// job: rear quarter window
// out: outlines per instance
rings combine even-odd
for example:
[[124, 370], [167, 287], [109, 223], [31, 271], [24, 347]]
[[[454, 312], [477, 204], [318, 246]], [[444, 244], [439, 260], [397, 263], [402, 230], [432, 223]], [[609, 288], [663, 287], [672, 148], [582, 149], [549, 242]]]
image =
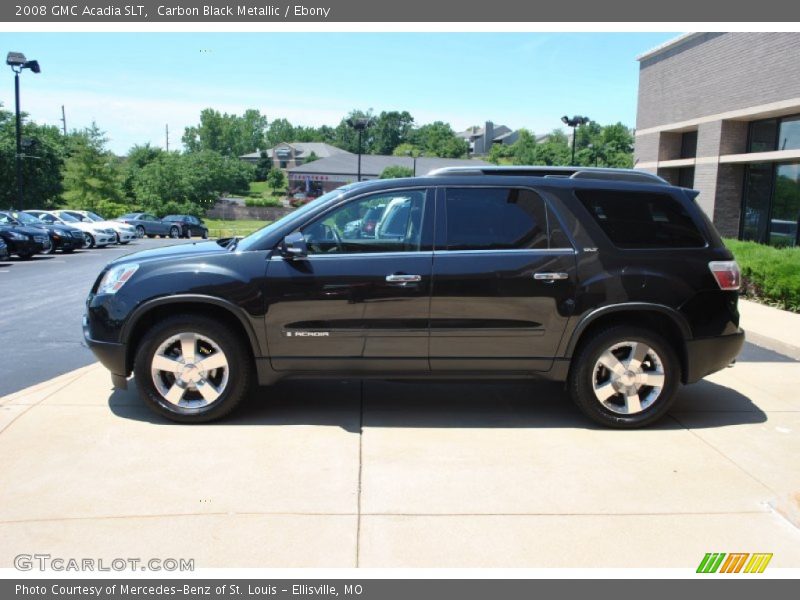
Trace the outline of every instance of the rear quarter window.
[[576, 196], [615, 246], [628, 249], [667, 248], [695, 248], [704, 247], [707, 241], [684, 206], [677, 200], [668, 194], [611, 190], [584, 190], [575, 191]]

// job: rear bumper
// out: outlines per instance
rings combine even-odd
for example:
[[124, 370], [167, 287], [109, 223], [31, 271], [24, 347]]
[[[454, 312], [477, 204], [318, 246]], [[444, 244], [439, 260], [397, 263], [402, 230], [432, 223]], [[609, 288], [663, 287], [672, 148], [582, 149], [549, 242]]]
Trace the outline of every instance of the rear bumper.
[[732, 363], [741, 350], [745, 340], [745, 332], [740, 329], [737, 333], [728, 335], [697, 339], [686, 342], [686, 354], [687, 360], [684, 383], [693, 383], [708, 375], [724, 368]]

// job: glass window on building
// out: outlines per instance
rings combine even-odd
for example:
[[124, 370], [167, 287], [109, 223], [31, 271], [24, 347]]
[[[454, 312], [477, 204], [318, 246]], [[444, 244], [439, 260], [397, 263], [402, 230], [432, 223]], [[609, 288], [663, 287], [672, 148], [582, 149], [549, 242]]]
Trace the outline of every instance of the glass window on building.
[[798, 242], [798, 222], [800, 218], [800, 163], [796, 164], [777, 165], [776, 172], [770, 230], [769, 244], [779, 246], [795, 246]]
[[763, 152], [774, 151], [776, 148], [776, 141], [778, 126], [778, 119], [766, 119], [768, 120], [754, 121], [750, 125], [748, 152]]
[[681, 153], [680, 158], [695, 158], [697, 152], [698, 130], [685, 132], [683, 133], [681, 139]]
[[800, 149], [800, 116], [782, 119], [780, 123], [780, 127], [778, 137], [778, 144], [777, 149], [781, 150]]
[[773, 165], [768, 162], [749, 165], [745, 186], [742, 216], [742, 226], [741, 239], [746, 240], [767, 243], [769, 208], [772, 192]]

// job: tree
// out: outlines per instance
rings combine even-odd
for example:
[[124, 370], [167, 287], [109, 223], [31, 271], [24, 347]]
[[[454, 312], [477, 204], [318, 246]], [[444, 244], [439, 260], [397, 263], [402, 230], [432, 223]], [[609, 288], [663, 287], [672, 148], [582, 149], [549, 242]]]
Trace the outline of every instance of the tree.
[[[334, 138], [333, 145], [353, 153], [359, 152], [358, 139], [358, 132], [346, 122], [350, 119], [354, 119], [365, 118], [372, 119], [374, 115], [371, 109], [365, 111], [358, 109], [354, 109], [345, 117], [340, 122], [334, 131]], [[368, 153], [372, 143], [372, 127], [368, 127], [362, 134], [362, 153]]]
[[463, 157], [467, 154], [469, 147], [467, 141], [457, 137], [449, 124], [438, 121], [422, 126], [410, 133], [409, 140], [413, 145], [421, 149], [426, 156], [434, 156], [448, 158], [458, 158]]
[[61, 174], [65, 155], [65, 139], [57, 128], [24, 121], [22, 130], [23, 142], [22, 174], [24, 186], [24, 203], [22, 207], [17, 206], [16, 163], [16, 136], [15, 122], [11, 113], [3, 110], [0, 104], [0, 207], [9, 208], [56, 208], [61, 202], [61, 195], [63, 190]]
[[250, 153], [267, 146], [267, 118], [254, 109], [248, 109], [241, 117], [234, 114], [223, 113], [211, 108], [205, 108], [200, 115], [200, 123], [196, 126], [191, 126], [186, 128], [182, 137], [183, 145], [187, 152], [192, 153], [207, 150], [213, 151], [225, 156], [238, 157], [244, 154]]
[[281, 143], [290, 143], [296, 141], [295, 136], [295, 129], [287, 119], [282, 118], [274, 120], [270, 123], [267, 135], [268, 145], [270, 147], [274, 147]]
[[164, 214], [166, 203], [173, 202], [183, 205], [190, 204], [200, 212], [213, 206], [221, 194], [228, 192], [239, 192], [247, 190], [254, 174], [254, 167], [236, 158], [226, 157], [212, 151], [203, 151], [191, 153], [181, 154], [177, 152], [163, 153], [155, 160], [138, 171], [134, 180], [135, 199], [143, 206], [159, 214]]
[[100, 203], [105, 201], [118, 202], [122, 196], [121, 179], [116, 158], [105, 147], [107, 140], [104, 133], [93, 123], [90, 127], [71, 135], [68, 141], [68, 157], [64, 165], [63, 176], [64, 197], [71, 206], [95, 211]]
[[368, 152], [372, 154], [385, 155], [391, 155], [396, 147], [406, 142], [414, 124], [414, 118], [406, 111], [393, 111], [389, 112], [383, 111], [375, 118], [371, 128]]
[[417, 147], [410, 143], [405, 142], [401, 144], [396, 147], [392, 153], [395, 156], [407, 156], [418, 157], [422, 155], [422, 151]]
[[133, 202], [135, 198], [134, 181], [138, 172], [147, 165], [159, 159], [164, 151], [157, 147], [151, 146], [149, 143], [144, 145], [135, 145], [130, 149], [122, 167], [122, 189], [124, 197], [130, 202]]
[[272, 169], [267, 176], [267, 184], [273, 192], [273, 195], [278, 195], [286, 190], [288, 183], [286, 176], [280, 169]]
[[385, 168], [380, 175], [380, 179], [404, 178], [413, 176], [413, 170], [408, 167], [400, 165], [392, 165]]
[[317, 156], [315, 152], [312, 150], [309, 154], [307, 158], [305, 159], [304, 164], [310, 163], [319, 160], [319, 156]]

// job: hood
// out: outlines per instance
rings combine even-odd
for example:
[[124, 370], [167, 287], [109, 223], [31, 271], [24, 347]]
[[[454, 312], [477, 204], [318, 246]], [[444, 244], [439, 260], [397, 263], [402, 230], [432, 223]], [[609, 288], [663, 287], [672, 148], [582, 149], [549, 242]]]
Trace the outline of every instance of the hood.
[[[130, 262], [153, 261], [165, 259], [173, 259], [192, 256], [192, 257], [207, 254], [217, 254], [227, 252], [224, 242], [221, 246], [217, 241], [205, 241], [186, 244], [182, 244], [145, 250], [123, 256], [111, 262], [110, 264], [116, 264]], [[229, 240], [220, 240], [226, 242]]]
[[0, 229], [7, 231], [11, 231], [31, 236], [38, 235], [40, 236], [47, 233], [43, 228], [23, 226], [9, 225], [0, 225]]

